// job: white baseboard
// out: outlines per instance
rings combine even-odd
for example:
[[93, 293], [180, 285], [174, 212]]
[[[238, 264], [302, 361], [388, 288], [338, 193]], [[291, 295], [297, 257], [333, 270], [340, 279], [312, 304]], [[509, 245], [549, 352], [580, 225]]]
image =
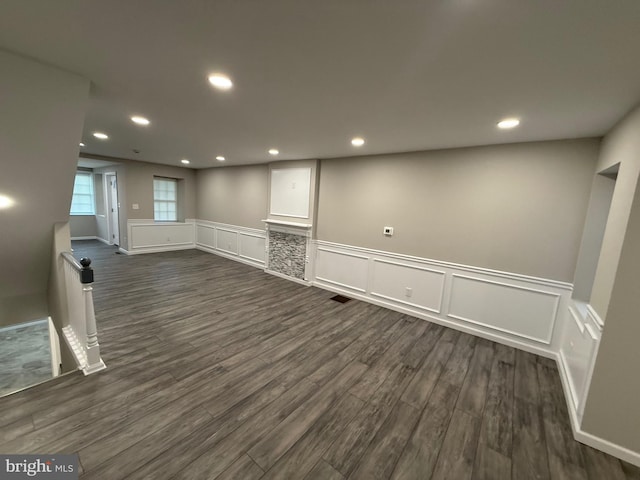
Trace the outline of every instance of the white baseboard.
[[71, 241], [76, 241], [91, 240], [95, 240], [99, 238], [96, 236], [77, 236], [75, 237], [70, 237]]
[[120, 252], [126, 255], [134, 255], [155, 253], [159, 253], [171, 251], [187, 250], [194, 249], [196, 245], [190, 244], [184, 245], [171, 245], [155, 247], [150, 247], [138, 248], [134, 250], [127, 250], [121, 247], [117, 248]]
[[71, 241], [95, 240], [99, 241], [107, 245], [113, 245], [113, 244], [109, 242], [109, 241], [98, 236], [79, 236], [77, 237], [71, 237]]

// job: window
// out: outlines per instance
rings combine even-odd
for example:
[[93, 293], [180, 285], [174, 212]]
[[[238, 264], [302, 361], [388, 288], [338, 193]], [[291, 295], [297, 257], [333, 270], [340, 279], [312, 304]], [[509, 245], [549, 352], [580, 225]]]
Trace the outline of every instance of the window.
[[90, 172], [77, 172], [75, 178], [70, 215], [95, 215], [95, 204], [93, 182], [93, 174]]
[[175, 179], [159, 178], [154, 178], [154, 219], [157, 221], [177, 221], [177, 182]]

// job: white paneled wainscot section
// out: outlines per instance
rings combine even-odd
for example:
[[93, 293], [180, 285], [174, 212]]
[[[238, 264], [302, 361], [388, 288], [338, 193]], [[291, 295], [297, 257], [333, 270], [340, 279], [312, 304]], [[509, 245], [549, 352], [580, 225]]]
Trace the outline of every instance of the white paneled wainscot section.
[[255, 229], [201, 220], [196, 220], [195, 227], [195, 238], [196, 248], [207, 252], [213, 253], [246, 263], [264, 269], [265, 261], [266, 234], [264, 230]]
[[559, 354], [559, 370], [570, 405], [569, 411], [572, 415], [574, 426], [580, 424], [584, 412], [585, 402], [593, 370], [602, 332], [603, 324], [597, 313], [588, 304], [572, 301], [565, 313], [566, 317]]
[[567, 310], [573, 286], [567, 283], [456, 264], [314, 240], [315, 260], [313, 284], [321, 287], [419, 317], [532, 352], [555, 358], [559, 349], [562, 319], [561, 314]]
[[129, 242], [128, 250], [121, 249], [123, 253], [130, 254], [150, 253], [174, 250], [190, 249], [195, 248], [194, 228], [195, 220], [187, 220], [184, 222], [157, 222], [153, 220], [141, 220], [137, 219], [127, 221], [127, 226]]

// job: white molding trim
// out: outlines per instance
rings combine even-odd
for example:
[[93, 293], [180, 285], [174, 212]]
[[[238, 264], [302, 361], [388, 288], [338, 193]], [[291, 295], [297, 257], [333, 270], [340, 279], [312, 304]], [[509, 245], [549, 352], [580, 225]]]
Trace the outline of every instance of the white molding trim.
[[[326, 283], [330, 284], [335, 285], [344, 289], [346, 289], [345, 291], [347, 294], [346, 290], [356, 292], [366, 293], [366, 289], [364, 289], [357, 287], [347, 285], [343, 283], [331, 280], [319, 276], [315, 276], [315, 280], [319, 280]], [[318, 285], [314, 281], [314, 285], [321, 287], [322, 287], [322, 285]]]
[[163, 246], [144, 248], [140, 248], [133, 250], [127, 250], [121, 247], [117, 248], [121, 253], [127, 255], [134, 255], [155, 253], [159, 253], [172, 251], [187, 250], [196, 248], [191, 244], [185, 244], [187, 245], [167, 246]]
[[[427, 306], [401, 299], [396, 298], [376, 292], [371, 288], [370, 295], [382, 298], [386, 300], [394, 301], [408, 306], [431, 312], [437, 314], [441, 313], [444, 302], [444, 298], [446, 278], [446, 272], [441, 270], [437, 270], [421, 266], [411, 265], [404, 263], [387, 260], [386, 259], [372, 258], [373, 266], [371, 276], [374, 275], [376, 263], [391, 265], [404, 268], [412, 269], [424, 272], [434, 273], [442, 277], [442, 281], [440, 285], [440, 290], [437, 296], [438, 298], [438, 303], [436, 308], [427, 307]], [[371, 284], [371, 279], [368, 283]]]
[[195, 220], [186, 218], [185, 222], [156, 222], [151, 219], [128, 219], [127, 226], [129, 244], [127, 250], [121, 248], [120, 251], [128, 255], [144, 253], [154, 253], [195, 248]]
[[[312, 252], [315, 265], [314, 285], [476, 335], [549, 357], [556, 358], [564, 319], [560, 313], [569, 302], [572, 286], [564, 282], [433, 260], [316, 240], [311, 242], [315, 248]], [[487, 294], [501, 301], [487, 304], [484, 300]], [[351, 262], [341, 261], [347, 257], [353, 258]], [[387, 267], [376, 270], [376, 265]]]
[[593, 321], [600, 329], [604, 329], [604, 322], [594, 308], [589, 304], [587, 304], [586, 307], [588, 316], [590, 316]]
[[78, 367], [78, 369], [82, 369], [82, 366], [87, 364], [86, 355], [82, 348], [80, 343], [75, 333], [70, 325], [62, 328], [63, 335], [67, 344], [71, 351]]
[[[205, 252], [212, 253], [253, 266], [264, 269], [266, 258], [266, 234], [264, 230], [196, 219], [195, 224], [195, 248]], [[231, 248], [224, 248], [219, 244], [221, 240], [221, 234], [227, 236], [226, 242]]]
[[71, 326], [69, 325], [62, 328], [64, 338], [72, 353], [75, 359], [79, 369], [83, 371], [84, 375], [87, 375], [106, 369], [106, 365], [102, 359], [96, 365], [88, 365], [87, 356], [81, 344]]
[[48, 318], [49, 339], [50, 345], [50, 351], [52, 374], [53, 377], [58, 377], [61, 373], [61, 369], [60, 367], [62, 362], [61, 357], [60, 338], [55, 326], [50, 316]]
[[[318, 246], [317, 250], [326, 252], [333, 253], [340, 255], [348, 256], [361, 259], [368, 260], [370, 257], [366, 255], [361, 254], [357, 254], [341, 251], [337, 249], [322, 248], [321, 246]], [[316, 245], [319, 242], [315, 241]]]
[[[531, 292], [538, 294], [550, 296], [555, 298], [552, 316], [553, 319], [557, 319], [558, 315], [560, 299], [560, 294], [527, 287], [500, 282], [457, 274], [451, 274], [452, 280], [459, 278], [513, 289]], [[550, 344], [552, 339], [553, 332], [555, 325], [555, 321], [549, 323], [545, 338], [539, 338], [502, 327], [493, 326], [486, 323], [450, 313], [447, 313], [448, 317], [476, 324], [481, 326], [495, 329], [505, 333], [521, 337], [530, 340], [546, 344]]]
[[455, 263], [431, 259], [409, 255], [342, 244], [318, 240], [312, 241], [319, 247], [332, 248], [340, 250], [347, 250], [361, 253], [366, 256], [374, 255], [380, 257], [385, 257], [400, 260], [405, 260], [421, 264], [453, 268], [466, 271], [485, 274], [497, 277], [503, 277], [508, 279], [519, 280], [564, 289], [571, 292], [573, 291], [573, 284], [566, 282], [514, 273]]

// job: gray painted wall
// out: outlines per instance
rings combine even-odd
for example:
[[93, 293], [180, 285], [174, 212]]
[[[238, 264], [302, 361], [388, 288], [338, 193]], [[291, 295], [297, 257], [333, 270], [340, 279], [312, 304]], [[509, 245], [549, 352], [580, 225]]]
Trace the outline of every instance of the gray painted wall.
[[597, 174], [594, 178], [586, 219], [573, 282], [574, 286], [572, 298], [588, 303], [590, 299], [594, 280], [609, 212], [616, 180], [607, 176]]
[[[346, 244], [570, 282], [573, 278], [599, 146], [597, 139], [529, 143], [364, 157], [322, 160], [318, 205], [317, 238], [322, 240]], [[382, 235], [384, 225], [395, 227], [394, 237], [389, 238]]]
[[640, 453], [640, 378], [635, 370], [640, 363], [640, 350], [637, 343], [640, 338], [640, 285], [638, 272], [640, 272], [640, 186], [637, 181], [640, 168], [640, 106], [624, 119], [605, 139], [599, 167], [604, 168], [621, 162], [613, 197], [591, 299], [594, 307], [605, 322], [602, 338], [586, 403], [582, 426], [585, 431]]
[[[126, 173], [126, 190], [127, 194], [126, 215], [128, 219], [154, 219], [153, 184], [154, 176], [178, 179], [178, 216], [180, 221], [189, 218], [195, 218], [196, 210], [196, 173], [193, 169], [133, 161], [125, 161]], [[139, 205], [138, 211], [132, 208], [133, 203]], [[121, 211], [125, 208], [125, 204], [121, 201]]]
[[95, 215], [71, 215], [69, 221], [70, 226], [71, 238], [76, 237], [97, 236], [97, 224]]
[[259, 229], [264, 229], [264, 224], [261, 220], [266, 218], [267, 212], [269, 170], [267, 165], [253, 165], [247, 166], [216, 168], [197, 170], [197, 218], [199, 219]]
[[0, 50], [0, 90], [2, 97], [0, 112], [0, 163], [2, 170], [0, 177], [0, 193], [15, 198], [15, 207], [0, 211], [1, 234], [0, 239], [0, 324], [17, 323], [44, 317], [48, 314], [47, 293], [51, 260], [53, 229], [55, 222], [68, 222], [77, 158], [89, 88], [89, 81], [73, 74]]
[[601, 317], [605, 319], [618, 265], [623, 241], [625, 235], [635, 191], [640, 172], [640, 106], [627, 115], [603, 140], [597, 171], [605, 170], [619, 163], [620, 165], [610, 209], [610, 212], [602, 244], [602, 248], [594, 281], [591, 299], [591, 304]]
[[[86, 154], [82, 157], [117, 162], [117, 164], [95, 169], [94, 173], [103, 174], [116, 172], [118, 187], [120, 247], [128, 249], [127, 220], [149, 220], [154, 218], [153, 186], [154, 176], [178, 179], [178, 202], [179, 208], [178, 215], [180, 221], [196, 218], [196, 173], [193, 169], [156, 164], [145, 162]], [[99, 236], [106, 235], [106, 218], [98, 222]], [[133, 204], [138, 204], [139, 209], [133, 210]]]

